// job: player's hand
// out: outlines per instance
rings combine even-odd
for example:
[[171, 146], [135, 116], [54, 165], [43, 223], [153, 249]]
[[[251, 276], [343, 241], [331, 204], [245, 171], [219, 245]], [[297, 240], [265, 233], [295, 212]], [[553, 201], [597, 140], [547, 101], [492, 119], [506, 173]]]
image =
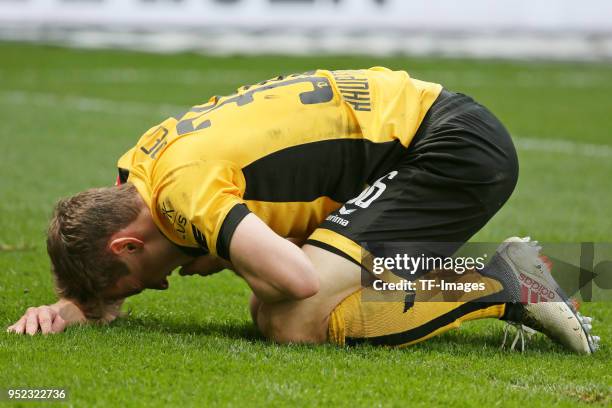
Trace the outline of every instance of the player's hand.
[[22, 317], [15, 323], [7, 328], [7, 332], [12, 332], [18, 334], [25, 334], [34, 335], [39, 331], [45, 334], [59, 333], [63, 331], [70, 325], [87, 321], [85, 316], [76, 305], [66, 300], [61, 300], [55, 304], [28, 308]]
[[221, 271], [225, 269], [231, 268], [231, 266], [218, 257], [209, 255], [196, 257], [194, 260], [182, 266], [179, 271], [179, 275], [184, 276], [196, 275], [207, 276]]

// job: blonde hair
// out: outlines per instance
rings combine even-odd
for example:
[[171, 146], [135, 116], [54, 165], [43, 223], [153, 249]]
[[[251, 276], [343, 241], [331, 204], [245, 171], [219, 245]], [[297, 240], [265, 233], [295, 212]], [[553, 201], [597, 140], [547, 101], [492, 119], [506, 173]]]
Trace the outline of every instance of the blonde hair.
[[61, 200], [57, 203], [48, 229], [47, 240], [47, 251], [51, 260], [51, 269], [55, 279], [56, 289], [59, 296], [75, 301], [82, 307], [88, 318], [97, 319], [102, 317], [104, 306], [107, 302], [103, 296], [104, 290], [112, 286], [119, 277], [129, 273], [127, 266], [108, 249], [108, 241], [113, 234], [124, 228], [136, 219], [141, 209], [137, 190], [132, 184], [128, 183], [122, 185], [104, 188], [93, 188]]

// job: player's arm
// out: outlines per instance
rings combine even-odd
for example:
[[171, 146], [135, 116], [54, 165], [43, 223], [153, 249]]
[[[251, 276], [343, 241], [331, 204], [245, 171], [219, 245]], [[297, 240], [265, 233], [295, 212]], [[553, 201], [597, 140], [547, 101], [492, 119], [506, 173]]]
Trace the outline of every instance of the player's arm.
[[[246, 188], [244, 175], [240, 167], [226, 160], [199, 160], [187, 163], [160, 178], [157, 184], [161, 186], [157, 192], [157, 204], [160, 213], [172, 211], [173, 220], [166, 216], [160, 217], [165, 228], [172, 234], [190, 245], [197, 245], [209, 251], [212, 255], [228, 260], [233, 265], [232, 269], [245, 279], [258, 298], [265, 302], [273, 302], [292, 299], [303, 299], [314, 295], [319, 290], [319, 281], [312, 264], [300, 248], [277, 234], [248, 209], [242, 197]], [[190, 227], [186, 228], [182, 221], [189, 221]]]
[[[21, 318], [12, 325], [7, 328], [7, 332], [33, 335], [40, 331], [42, 334], [51, 334], [63, 332], [69, 326], [77, 324], [83, 324], [89, 322], [82, 310], [76, 303], [66, 299], [61, 299], [54, 304], [28, 308]], [[117, 318], [120, 314], [120, 309], [124, 300], [122, 299], [106, 306], [102, 319], [95, 321], [100, 322], [109, 323]]]
[[228, 262], [216, 256], [210, 255], [206, 255], [204, 256], [200, 256], [194, 259], [190, 262], [182, 266], [178, 273], [182, 276], [196, 275], [205, 276], [211, 275], [226, 269], [234, 270], [234, 269], [230, 262]]
[[252, 213], [244, 217], [235, 230], [230, 243], [229, 250], [231, 260], [235, 271], [245, 279], [257, 297], [264, 302], [269, 303], [285, 300], [296, 300], [308, 298], [316, 294], [319, 289], [319, 280], [312, 263], [302, 250], [298, 246], [276, 234], [260, 219]]

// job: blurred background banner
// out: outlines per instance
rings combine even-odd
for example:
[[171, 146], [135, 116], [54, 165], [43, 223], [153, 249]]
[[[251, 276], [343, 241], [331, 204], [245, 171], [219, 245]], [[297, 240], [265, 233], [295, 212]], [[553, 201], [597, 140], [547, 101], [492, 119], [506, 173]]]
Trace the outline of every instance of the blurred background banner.
[[97, 47], [122, 47], [160, 51], [201, 51], [211, 53], [273, 53], [290, 54], [331, 53], [389, 55], [394, 54], [557, 59], [572, 60], [612, 60], [612, 1], [606, 0], [464, 0], [238, 0], [0, 0], [0, 39], [27, 40]]

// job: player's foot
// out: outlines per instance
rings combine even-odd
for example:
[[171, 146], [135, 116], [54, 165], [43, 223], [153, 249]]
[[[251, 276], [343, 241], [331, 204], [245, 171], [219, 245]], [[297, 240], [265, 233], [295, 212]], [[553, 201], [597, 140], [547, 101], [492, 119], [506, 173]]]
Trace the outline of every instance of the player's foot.
[[[505, 295], [513, 301], [506, 304], [506, 312], [502, 318], [519, 329], [517, 336], [512, 345], [513, 349], [520, 338], [524, 349], [524, 334], [529, 332], [529, 328], [542, 332], [554, 341], [558, 342], [574, 352], [589, 354], [598, 349], [599, 337], [591, 335], [591, 319], [578, 313], [573, 303], [563, 292], [550, 273], [549, 263], [544, 260], [540, 254], [541, 248], [536, 241], [531, 241], [529, 237], [525, 238], [512, 237], [508, 239], [497, 249], [496, 258], [498, 268], [494, 267], [496, 277], [501, 280], [505, 290]], [[507, 330], [503, 339], [505, 344]]]

